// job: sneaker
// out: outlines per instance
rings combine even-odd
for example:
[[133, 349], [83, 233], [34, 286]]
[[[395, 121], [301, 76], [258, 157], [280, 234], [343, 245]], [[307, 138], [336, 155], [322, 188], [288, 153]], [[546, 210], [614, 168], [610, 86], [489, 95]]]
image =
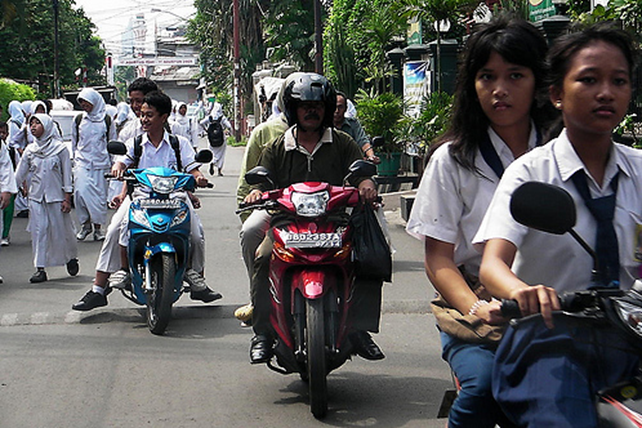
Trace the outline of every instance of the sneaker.
[[32, 283], [39, 283], [47, 281], [47, 275], [45, 271], [43, 270], [39, 270], [34, 273], [30, 279], [31, 284]]
[[94, 241], [104, 241], [105, 237], [105, 233], [102, 228], [100, 228], [94, 230]]
[[252, 303], [249, 303], [236, 309], [233, 315], [244, 324], [247, 325], [251, 325], [252, 316], [253, 312], [253, 307]]
[[79, 270], [79, 265], [78, 260], [79, 259], [75, 258], [70, 260], [66, 263], [66, 267], [67, 271], [70, 276], [75, 276], [78, 274]]
[[92, 290], [90, 290], [76, 303], [72, 305], [72, 310], [84, 311], [88, 311], [95, 308], [105, 306], [108, 304], [106, 296], [112, 290], [106, 289], [104, 295], [97, 293]]
[[108, 280], [111, 288], [123, 289], [128, 290], [126, 289], [131, 289], [131, 276], [129, 272], [123, 269], [121, 269], [111, 274]]
[[28, 218], [29, 216], [29, 210], [20, 210], [16, 215], [17, 218]]
[[83, 225], [80, 231], [81, 232], [78, 232], [76, 236], [77, 240], [82, 241], [88, 236], [92, 233], [92, 229], [91, 225]]
[[183, 280], [190, 286], [190, 298], [193, 300], [199, 300], [208, 303], [222, 298], [221, 294], [214, 291], [209, 288], [203, 276], [191, 268], [186, 270]]
[[10, 237], [8, 236], [6, 237], [1, 239], [0, 242], [0, 246], [9, 246], [10, 244]]

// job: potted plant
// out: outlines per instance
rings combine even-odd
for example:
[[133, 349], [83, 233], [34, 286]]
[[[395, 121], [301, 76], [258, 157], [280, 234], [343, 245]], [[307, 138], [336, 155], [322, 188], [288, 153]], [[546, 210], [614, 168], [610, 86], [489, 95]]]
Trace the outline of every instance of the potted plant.
[[372, 88], [370, 92], [360, 89], [355, 98], [359, 119], [366, 133], [371, 137], [379, 136], [383, 137], [383, 143], [375, 148], [377, 154], [381, 160], [378, 170], [379, 175], [396, 175], [399, 169], [401, 156], [405, 147], [403, 140], [399, 139], [397, 130], [400, 125], [400, 120], [403, 115], [403, 99], [399, 96], [390, 92], [378, 93]]

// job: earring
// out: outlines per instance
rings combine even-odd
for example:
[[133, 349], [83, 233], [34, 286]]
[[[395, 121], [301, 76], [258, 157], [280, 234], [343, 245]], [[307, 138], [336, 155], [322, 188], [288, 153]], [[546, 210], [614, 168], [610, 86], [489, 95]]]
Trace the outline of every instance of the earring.
[[555, 104], [555, 106], [557, 109], [561, 109], [562, 105], [561, 101], [558, 100]]

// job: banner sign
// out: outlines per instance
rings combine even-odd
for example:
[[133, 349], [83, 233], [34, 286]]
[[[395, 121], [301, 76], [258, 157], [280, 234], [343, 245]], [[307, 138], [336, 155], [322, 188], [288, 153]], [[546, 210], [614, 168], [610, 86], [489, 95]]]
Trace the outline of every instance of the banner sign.
[[552, 0], [529, 0], [529, 20], [533, 22], [540, 21], [556, 14], [556, 8]]
[[404, 96], [406, 104], [406, 113], [417, 118], [421, 111], [422, 103], [424, 97], [428, 92], [430, 86], [429, 75], [426, 71], [429, 65], [428, 62], [421, 61], [417, 62], [406, 62], [404, 65]]
[[115, 65], [120, 66], [198, 66], [198, 58], [194, 57], [153, 57], [151, 58], [120, 58], [115, 61]]

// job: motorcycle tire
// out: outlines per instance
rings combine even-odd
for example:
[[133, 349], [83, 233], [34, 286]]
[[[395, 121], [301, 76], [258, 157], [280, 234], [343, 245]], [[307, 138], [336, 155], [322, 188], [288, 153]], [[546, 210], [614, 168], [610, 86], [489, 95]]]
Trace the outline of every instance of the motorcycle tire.
[[306, 300], [306, 330], [307, 352], [307, 369], [310, 405], [311, 411], [315, 418], [320, 419], [326, 415], [327, 411], [327, 368], [325, 334], [324, 303], [323, 299]]
[[161, 253], [151, 261], [152, 283], [154, 290], [147, 298], [147, 308], [146, 315], [148, 328], [153, 334], [162, 335], [165, 331], [170, 320], [172, 307], [174, 299], [174, 279], [176, 272], [176, 263], [172, 254]]

